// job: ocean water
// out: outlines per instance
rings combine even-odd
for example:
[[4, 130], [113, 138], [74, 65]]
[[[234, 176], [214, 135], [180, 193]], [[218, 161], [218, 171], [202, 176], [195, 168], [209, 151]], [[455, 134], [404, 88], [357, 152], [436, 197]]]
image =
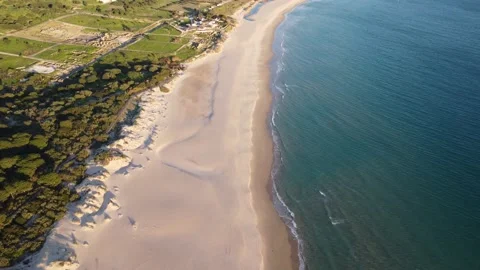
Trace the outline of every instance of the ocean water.
[[480, 2], [476, 0], [311, 0], [290, 13], [277, 30], [274, 45], [272, 89], [275, 98], [272, 116], [272, 128], [276, 145], [275, 169], [272, 173], [278, 193], [277, 208], [299, 238], [302, 268], [313, 270], [322, 269], [435, 269], [480, 269]]

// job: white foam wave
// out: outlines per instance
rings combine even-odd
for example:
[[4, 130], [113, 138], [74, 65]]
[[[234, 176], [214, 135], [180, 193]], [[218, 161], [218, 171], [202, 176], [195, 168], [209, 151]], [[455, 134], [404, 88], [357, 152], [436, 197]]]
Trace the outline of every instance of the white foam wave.
[[[299, 270], [305, 270], [305, 260], [303, 254], [303, 249], [304, 247], [303, 242], [298, 233], [297, 228], [297, 224], [295, 221], [295, 214], [287, 205], [278, 192], [275, 180], [280, 167], [283, 162], [283, 158], [280, 152], [280, 148], [282, 145], [281, 139], [276, 132], [276, 127], [275, 119], [277, 112], [278, 101], [284, 99], [288, 86], [280, 80], [281, 74], [285, 69], [285, 65], [284, 60], [285, 56], [288, 52], [287, 48], [285, 47], [286, 31], [281, 31], [282, 35], [277, 39], [280, 48], [276, 52], [275, 60], [271, 66], [274, 70], [274, 75], [271, 82], [271, 87], [274, 99], [272, 110], [272, 117], [271, 128], [274, 145], [274, 163], [271, 174], [271, 178], [273, 182], [273, 188], [272, 192], [276, 195], [273, 197], [274, 205], [278, 213], [290, 230], [291, 234], [295, 237], [298, 245]], [[290, 23], [290, 19], [285, 19], [282, 24]], [[279, 29], [284, 28], [280, 24]], [[289, 13], [285, 16], [289, 17]]]
[[[272, 121], [272, 135], [274, 143], [274, 164], [271, 173], [271, 178], [273, 182], [273, 188], [272, 192], [276, 195], [273, 198], [273, 202], [276, 210], [279, 215], [290, 230], [290, 232], [297, 241], [299, 264], [299, 270], [305, 270], [305, 261], [303, 255], [303, 242], [298, 233], [297, 228], [297, 224], [295, 221], [295, 214], [287, 205], [279, 193], [275, 181], [277, 173], [278, 174], [281, 164], [283, 164], [283, 157], [282, 157], [279, 149], [282, 144], [280, 137], [276, 133], [275, 127]], [[276, 113], [275, 107], [272, 113], [272, 118], [273, 120]]]
[[335, 225], [342, 224], [346, 221], [342, 219], [338, 219], [330, 218], [330, 220], [331, 224], [335, 226]]
[[285, 55], [287, 51], [287, 48], [284, 46], [286, 38], [285, 37], [285, 33], [287, 32], [283, 32], [280, 44], [281, 52], [281, 57], [283, 58]]
[[332, 212], [329, 206], [329, 200], [327, 196], [323, 191], [319, 190], [319, 193], [323, 196], [324, 200], [324, 205], [327, 212], [327, 214], [331, 224], [334, 226], [345, 223], [345, 219], [337, 218], [333, 217]]
[[277, 91], [277, 92], [281, 93], [282, 97], [285, 93], [284, 89], [277, 84], [275, 84], [275, 88]]
[[[274, 190], [274, 191], [279, 201], [282, 205], [287, 210], [289, 214], [292, 219], [295, 217], [295, 214], [291, 211], [283, 200], [280, 196], [277, 190], [275, 182], [273, 186]], [[296, 224], [294, 220], [292, 220], [292, 222], [295, 226], [296, 228]]]
[[299, 268], [301, 270], [305, 270], [305, 261], [303, 255], [303, 242], [298, 233], [297, 229], [297, 225], [295, 221], [295, 215], [293, 211], [289, 208], [279, 194], [275, 182], [273, 184], [273, 189], [275, 196], [276, 200], [274, 200], [274, 204], [280, 216], [284, 221], [287, 226], [289, 227], [290, 231], [295, 238], [298, 244], [298, 248]]

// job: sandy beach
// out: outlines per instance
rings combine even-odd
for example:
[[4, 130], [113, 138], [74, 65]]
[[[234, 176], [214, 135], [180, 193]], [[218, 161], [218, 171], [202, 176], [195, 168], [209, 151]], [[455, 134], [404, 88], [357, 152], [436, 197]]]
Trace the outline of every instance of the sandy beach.
[[258, 12], [247, 20], [242, 19], [244, 14], [236, 14], [239, 25], [232, 31], [219, 52], [210, 54], [189, 64], [186, 70], [171, 84], [172, 92], [166, 95], [156, 88], [145, 92], [140, 101], [142, 112], [134, 125], [125, 128], [122, 132], [125, 137], [108, 147], [121, 151], [127, 157], [120, 157], [106, 166], [91, 164], [88, 178], [77, 188], [85, 195], [80, 203], [73, 205], [65, 218], [59, 222], [47, 240], [45, 247], [30, 260], [30, 269], [230, 269], [272, 269], [279, 270], [296, 268], [296, 247], [290, 244], [288, 229], [277, 214], [272, 203], [270, 177], [273, 149], [270, 132], [267, 126], [271, 100], [269, 66], [274, 29], [283, 20], [283, 15], [304, 0], [277, 0], [265, 3]]

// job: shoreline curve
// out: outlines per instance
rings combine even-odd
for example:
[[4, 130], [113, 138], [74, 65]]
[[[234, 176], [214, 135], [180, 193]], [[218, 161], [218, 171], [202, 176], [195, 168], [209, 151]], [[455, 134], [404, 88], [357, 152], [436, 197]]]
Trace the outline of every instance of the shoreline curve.
[[301, 0], [295, 1], [278, 15], [264, 39], [263, 53], [264, 57], [261, 64], [263, 83], [255, 108], [253, 122], [253, 145], [254, 153], [252, 161], [252, 186], [251, 190], [253, 195], [254, 204], [259, 220], [259, 229], [263, 238], [264, 244], [263, 250], [264, 270], [299, 269], [300, 266], [298, 244], [296, 239], [275, 208], [274, 201], [273, 179], [271, 175], [274, 163], [274, 144], [270, 125], [272, 110], [273, 95], [271, 87], [271, 64], [274, 56], [273, 45], [276, 31], [279, 25], [285, 20], [285, 16], [295, 8], [307, 0]]

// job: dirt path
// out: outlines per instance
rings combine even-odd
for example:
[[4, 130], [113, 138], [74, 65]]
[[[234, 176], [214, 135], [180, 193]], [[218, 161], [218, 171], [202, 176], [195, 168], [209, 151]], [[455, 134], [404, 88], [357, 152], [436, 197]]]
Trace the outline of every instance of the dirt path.
[[[45, 61], [44, 59], [36, 58], [38, 57], [28, 56], [21, 56], [21, 57], [38, 61]], [[18, 54], [7, 53], [5, 52], [0, 52], [1, 55], [5, 55], [9, 56], [20, 57]]]
[[37, 52], [30, 56], [35, 57], [37, 55], [38, 55], [44, 52], [45, 51], [46, 51], [53, 48], [54, 47], [59, 45], [60, 44], [56, 43], [51, 46], [43, 49], [38, 52]]

